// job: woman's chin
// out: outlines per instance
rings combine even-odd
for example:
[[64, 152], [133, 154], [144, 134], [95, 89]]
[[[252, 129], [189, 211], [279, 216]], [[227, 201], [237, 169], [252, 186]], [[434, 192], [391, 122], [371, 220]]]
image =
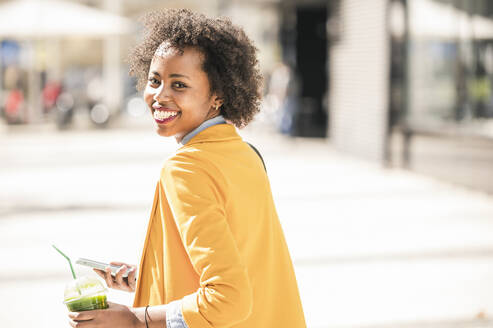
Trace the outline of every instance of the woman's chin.
[[170, 137], [174, 135], [169, 131], [167, 131], [163, 129], [158, 126], [157, 128], [156, 126], [156, 132], [159, 136], [166, 137]]

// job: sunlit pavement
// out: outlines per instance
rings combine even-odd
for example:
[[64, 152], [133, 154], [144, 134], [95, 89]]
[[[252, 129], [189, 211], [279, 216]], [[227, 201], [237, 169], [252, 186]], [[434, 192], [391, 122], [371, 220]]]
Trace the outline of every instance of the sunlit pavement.
[[[290, 139], [261, 131], [255, 127], [241, 133], [263, 153], [279, 213], [293, 258], [309, 327], [493, 327], [493, 197], [463, 189], [400, 170], [386, 170], [339, 154], [324, 140]], [[0, 327], [67, 327], [66, 310], [62, 302], [64, 284], [72, 278], [66, 261], [51, 248], [52, 242], [73, 257], [86, 257], [104, 261], [117, 259], [137, 264], [143, 239], [156, 181], [161, 163], [176, 147], [175, 141], [156, 137], [151, 129], [57, 132], [48, 128], [29, 132], [21, 129], [14, 133], [0, 134], [0, 302]], [[110, 292], [110, 301], [131, 303], [131, 294]], [[89, 273], [78, 266], [77, 273]]]

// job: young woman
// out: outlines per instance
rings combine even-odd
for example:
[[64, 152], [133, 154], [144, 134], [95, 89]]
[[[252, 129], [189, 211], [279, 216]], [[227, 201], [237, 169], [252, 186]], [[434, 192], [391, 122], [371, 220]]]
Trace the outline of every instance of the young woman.
[[[166, 327], [170, 328], [249, 327], [306, 327], [293, 266], [275, 208], [267, 176], [260, 157], [235, 131], [248, 124], [259, 110], [261, 77], [259, 73], [255, 47], [242, 30], [224, 18], [213, 19], [185, 10], [165, 10], [149, 14], [145, 19], [146, 32], [144, 40], [130, 55], [131, 73], [138, 77], [138, 87], [144, 90], [144, 98], [154, 119], [157, 133], [164, 137], [175, 137], [181, 147], [164, 163], [157, 186], [137, 280], [135, 266], [117, 262], [121, 267], [115, 278], [107, 271], [98, 271], [110, 287], [135, 292], [134, 307], [112, 304], [108, 309], [68, 314], [72, 327]], [[127, 281], [121, 277], [128, 269], [130, 273]]]

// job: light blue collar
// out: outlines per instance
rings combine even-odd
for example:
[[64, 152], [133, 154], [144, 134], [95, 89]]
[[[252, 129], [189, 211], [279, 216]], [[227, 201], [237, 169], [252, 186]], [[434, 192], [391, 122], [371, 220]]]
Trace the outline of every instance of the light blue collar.
[[185, 145], [186, 144], [195, 136], [202, 131], [214, 125], [227, 123], [226, 122], [222, 115], [220, 115], [205, 121], [196, 128], [183, 137], [183, 138], [180, 143], [181, 145]]

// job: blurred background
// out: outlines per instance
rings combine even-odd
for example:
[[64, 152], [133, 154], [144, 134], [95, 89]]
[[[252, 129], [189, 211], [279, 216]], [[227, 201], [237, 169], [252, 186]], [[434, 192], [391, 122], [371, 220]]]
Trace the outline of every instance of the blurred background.
[[[215, 0], [199, 1], [133, 0], [0, 0], [0, 260], [0, 327], [68, 327], [63, 303], [63, 286], [72, 278], [65, 260], [50, 247], [53, 242], [73, 258], [83, 257], [106, 262], [116, 260], [138, 264], [156, 180], [163, 160], [177, 148], [176, 142], [155, 136], [152, 120], [129, 74], [126, 59], [129, 49], [140, 40], [140, 15], [161, 8], [188, 8], [213, 16], [225, 15], [244, 28], [258, 47], [261, 70], [264, 77], [262, 112], [240, 133], [264, 155], [280, 217], [294, 261], [308, 327], [493, 327], [493, 0]], [[133, 295], [111, 291], [110, 300], [131, 305]], [[78, 274], [93, 274], [81, 267], [76, 268]]]

